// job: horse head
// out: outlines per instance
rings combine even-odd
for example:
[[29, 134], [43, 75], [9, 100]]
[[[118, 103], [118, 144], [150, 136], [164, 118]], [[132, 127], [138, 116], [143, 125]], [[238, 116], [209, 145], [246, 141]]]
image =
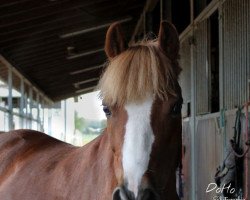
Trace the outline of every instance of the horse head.
[[174, 26], [170, 23], [163, 21], [161, 23], [158, 38], [150, 41], [144, 40], [129, 46], [125, 41], [120, 24], [116, 23], [112, 24], [107, 32], [105, 46], [105, 51], [109, 60], [106, 69], [103, 74], [99, 83], [100, 95], [103, 100], [104, 110], [107, 116], [107, 132], [109, 140], [109, 145], [113, 152], [113, 163], [117, 184], [112, 197], [113, 200], [156, 200], [165, 199], [164, 196], [168, 193], [174, 193], [169, 199], [177, 199], [175, 181], [175, 172], [181, 156], [181, 111], [182, 101], [181, 90], [177, 80], [181, 69], [178, 64], [179, 50], [179, 41], [177, 32]]

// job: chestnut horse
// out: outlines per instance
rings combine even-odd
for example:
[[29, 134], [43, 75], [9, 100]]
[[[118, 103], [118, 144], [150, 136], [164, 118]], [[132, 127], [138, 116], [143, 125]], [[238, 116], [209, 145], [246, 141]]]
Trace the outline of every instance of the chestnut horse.
[[30, 130], [19, 130], [11, 131], [0, 136], [0, 200], [7, 200], [175, 200], [179, 199], [176, 192], [176, 170], [181, 158], [181, 107], [182, 103], [181, 90], [178, 83], [178, 77], [181, 70], [178, 64], [179, 41], [177, 32], [173, 25], [164, 21], [160, 25], [158, 39], [151, 41], [142, 41], [128, 46], [125, 42], [122, 33], [121, 26], [117, 23], [112, 24], [108, 30], [105, 43], [105, 51], [108, 57], [108, 64], [99, 82], [100, 96], [103, 100], [104, 110], [107, 117], [107, 127], [99, 137], [83, 147], [76, 147], [53, 138], [45, 134]]

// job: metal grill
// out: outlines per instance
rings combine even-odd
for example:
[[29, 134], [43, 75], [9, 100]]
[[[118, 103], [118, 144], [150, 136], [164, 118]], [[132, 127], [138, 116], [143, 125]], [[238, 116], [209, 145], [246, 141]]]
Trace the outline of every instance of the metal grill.
[[201, 114], [208, 113], [209, 111], [209, 80], [208, 59], [208, 24], [206, 19], [199, 24], [198, 25], [196, 30], [195, 31], [195, 59], [196, 79], [196, 83], [197, 91], [196, 99], [197, 105], [196, 103], [197, 109], [197, 114]]
[[214, 176], [216, 169], [222, 160], [221, 154], [222, 150], [222, 135], [218, 133], [218, 129], [217, 120], [215, 116], [210, 118], [205, 119], [201, 119], [197, 121], [197, 130], [195, 138], [195, 160], [197, 168], [196, 169], [196, 173], [197, 195], [197, 199], [212, 199], [216, 195], [214, 191], [209, 193], [204, 192], [209, 184], [214, 182]]
[[247, 99], [248, 80], [250, 77], [249, 71], [250, 71], [250, 31], [250, 0], [227, 0], [223, 5], [223, 48], [224, 85], [224, 107], [227, 109], [232, 109], [237, 106], [242, 105]]

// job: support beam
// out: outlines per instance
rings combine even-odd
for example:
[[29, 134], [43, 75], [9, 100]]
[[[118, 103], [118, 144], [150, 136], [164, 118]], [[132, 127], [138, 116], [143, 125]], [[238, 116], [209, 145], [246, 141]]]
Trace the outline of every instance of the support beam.
[[74, 83], [73, 84], [75, 88], [79, 89], [80, 87], [80, 85], [91, 82], [97, 81], [100, 79], [98, 78], [92, 78], [90, 79], [89, 79], [82, 81]]
[[94, 70], [100, 68], [105, 67], [103, 66], [105, 65], [101, 64], [99, 65], [98, 65], [90, 67], [89, 67], [79, 70], [68, 73], [71, 75], [74, 75], [86, 72]]
[[[197, 181], [196, 176], [196, 150], [195, 146], [196, 144], [195, 140], [196, 132], [196, 123], [197, 125], [196, 118], [196, 80], [195, 57], [196, 59], [195, 50], [195, 46], [193, 42], [192, 41], [190, 49], [191, 53], [191, 113], [190, 122], [191, 142], [191, 167], [190, 171], [191, 177], [191, 195], [190, 199], [196, 200], [196, 185]], [[191, 37], [194, 37], [194, 19], [193, 14], [194, 0], [191, 0], [190, 6], [191, 8], [191, 25], [192, 23]]]
[[77, 31], [70, 33], [65, 34], [60, 36], [60, 38], [69, 38], [77, 36], [83, 34], [87, 33], [101, 29], [108, 27], [113, 23], [116, 22], [123, 23], [131, 21], [133, 19], [130, 15], [129, 17], [127, 17], [123, 19], [115, 21], [113, 21], [97, 26], [95, 26], [87, 28]]
[[77, 90], [75, 93], [79, 94], [80, 93], [84, 93], [89, 92], [95, 89], [97, 87], [95, 86], [91, 86], [93, 87], [89, 87], [84, 89]]
[[67, 56], [67, 58], [68, 60], [77, 58], [90, 55], [93, 54], [104, 51], [104, 49], [102, 48], [98, 49], [97, 49], [84, 52], [73, 55]]

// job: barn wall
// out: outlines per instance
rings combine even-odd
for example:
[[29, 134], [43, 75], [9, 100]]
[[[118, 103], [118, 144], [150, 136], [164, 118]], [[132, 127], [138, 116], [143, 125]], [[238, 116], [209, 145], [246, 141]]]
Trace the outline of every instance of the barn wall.
[[[196, 107], [195, 120], [196, 126], [192, 132], [189, 119], [184, 119], [183, 126], [183, 144], [185, 147], [185, 155], [183, 159], [184, 187], [184, 199], [194, 199], [190, 193], [194, 188], [191, 187], [191, 179], [195, 178], [195, 193], [196, 199], [212, 199], [215, 194], [211, 193], [207, 194], [205, 191], [209, 183], [214, 182], [214, 176], [216, 169], [221, 163], [223, 159], [226, 146], [233, 136], [235, 119], [235, 106], [243, 105], [248, 100], [250, 100], [250, 26], [250, 0], [226, 0], [216, 8], [219, 9], [219, 23], [220, 39], [219, 43], [220, 49], [219, 53], [220, 59], [220, 109], [226, 110], [225, 117], [225, 126], [221, 128], [219, 122], [221, 115], [217, 113], [210, 114], [210, 78], [209, 44], [210, 42], [208, 24], [212, 12], [199, 21], [195, 21], [190, 30], [194, 29], [194, 34], [191, 38], [191, 32], [181, 44], [180, 54], [181, 56], [180, 63], [183, 69], [180, 79], [184, 101], [183, 112], [183, 116], [186, 116], [186, 103], [191, 100], [191, 90], [195, 90], [195, 104], [192, 104]], [[191, 175], [191, 150], [192, 142], [195, 150], [194, 160], [195, 158], [195, 174]], [[192, 66], [195, 70], [195, 76], [193, 86], [190, 78]], [[250, 177], [250, 156], [248, 156], [248, 177]], [[190, 52], [191, 47], [190, 43], [192, 43], [194, 48], [194, 53], [192, 59]], [[191, 142], [191, 135], [194, 134], [195, 141]], [[243, 134], [246, 129], [242, 129]], [[193, 67], [191, 62], [193, 58]]]
[[248, 79], [250, 79], [250, 35], [250, 0], [227, 0], [223, 5], [223, 56], [224, 78], [224, 107], [227, 109], [232, 109], [236, 106], [242, 105], [248, 98]]

